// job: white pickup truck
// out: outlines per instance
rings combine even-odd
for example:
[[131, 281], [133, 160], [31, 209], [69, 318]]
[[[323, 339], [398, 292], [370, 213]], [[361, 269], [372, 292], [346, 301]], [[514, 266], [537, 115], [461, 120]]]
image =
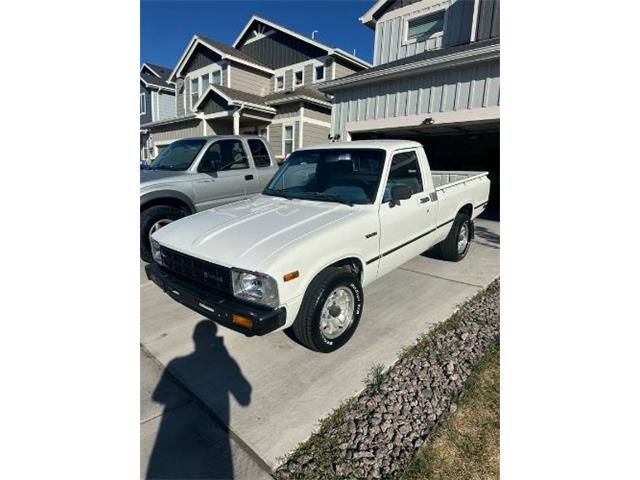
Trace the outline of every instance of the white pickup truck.
[[487, 205], [490, 183], [486, 172], [431, 171], [422, 145], [412, 141], [373, 140], [336, 143], [302, 149], [293, 153], [272, 179], [262, 194], [180, 219], [157, 231], [152, 237], [153, 262], [146, 266], [147, 276], [176, 301], [221, 324], [249, 335], [261, 335], [290, 327], [297, 340], [314, 351], [331, 352], [345, 344], [353, 334], [362, 316], [365, 300], [362, 288], [438, 243], [443, 258], [457, 262], [466, 256], [474, 232], [473, 221]]

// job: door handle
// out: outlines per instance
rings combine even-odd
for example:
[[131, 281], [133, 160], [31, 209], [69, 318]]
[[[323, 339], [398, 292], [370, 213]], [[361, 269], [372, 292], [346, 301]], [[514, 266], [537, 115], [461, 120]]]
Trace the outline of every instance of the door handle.
[[245, 180], [249, 181], [254, 179], [254, 176], [251, 174], [247, 175], [244, 176]]
[[422, 204], [426, 203], [430, 201], [430, 197], [428, 196], [426, 197], [424, 197], [420, 199], [420, 203]]

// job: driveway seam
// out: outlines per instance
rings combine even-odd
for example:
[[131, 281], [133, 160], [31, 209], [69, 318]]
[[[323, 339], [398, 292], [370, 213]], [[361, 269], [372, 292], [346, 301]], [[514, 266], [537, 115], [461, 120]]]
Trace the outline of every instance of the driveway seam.
[[432, 274], [426, 273], [411, 269], [403, 267], [398, 267], [402, 270], [407, 271], [418, 274], [435, 278], [463, 285], [470, 286], [478, 288], [485, 288], [481, 285], [479, 285], [461, 281], [448, 278]]
[[181, 388], [194, 403], [202, 408], [209, 418], [224, 432], [228, 434], [229, 438], [236, 442], [241, 449], [266, 473], [273, 477], [274, 472], [264, 459], [263, 459], [243, 440], [217, 417], [214, 411], [203, 401], [183, 382], [175, 375], [140, 342], [140, 347], [144, 354], [164, 370], [180, 389]]

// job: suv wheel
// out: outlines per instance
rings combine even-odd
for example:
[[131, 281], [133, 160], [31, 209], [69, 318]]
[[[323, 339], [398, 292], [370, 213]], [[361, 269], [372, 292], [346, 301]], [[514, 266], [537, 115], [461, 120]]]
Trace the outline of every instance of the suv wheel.
[[151, 262], [152, 258], [151, 252], [150, 239], [151, 235], [161, 228], [165, 226], [173, 221], [183, 217], [186, 215], [184, 211], [174, 207], [162, 205], [156, 205], [148, 208], [142, 212], [140, 222], [140, 257], [147, 262]]

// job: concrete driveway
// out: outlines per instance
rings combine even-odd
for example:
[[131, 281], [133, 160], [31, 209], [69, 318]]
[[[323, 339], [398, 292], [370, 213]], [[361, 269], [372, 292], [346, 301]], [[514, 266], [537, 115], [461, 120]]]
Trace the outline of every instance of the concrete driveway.
[[[258, 478], [279, 464], [279, 460], [313, 433], [318, 421], [363, 387], [362, 382], [373, 364], [391, 365], [402, 348], [412, 344], [419, 335], [448, 317], [458, 305], [484, 287], [499, 275], [499, 222], [479, 219], [476, 223], [476, 239], [467, 257], [460, 263], [444, 262], [427, 253], [415, 258], [365, 289], [364, 313], [357, 331], [348, 344], [336, 352], [326, 355], [311, 352], [279, 332], [262, 337], [250, 338], [204, 321], [203, 317], [176, 303], [147, 280], [141, 267], [141, 340], [144, 353], [142, 357], [141, 476], [160, 466], [157, 459], [175, 456], [171, 466], [183, 461], [186, 466], [176, 476], [189, 477], [194, 462], [203, 467], [198, 475], [215, 470], [208, 462], [223, 466], [230, 474], [221, 476], [239, 478]], [[183, 441], [175, 443], [175, 435], [183, 435]]]

